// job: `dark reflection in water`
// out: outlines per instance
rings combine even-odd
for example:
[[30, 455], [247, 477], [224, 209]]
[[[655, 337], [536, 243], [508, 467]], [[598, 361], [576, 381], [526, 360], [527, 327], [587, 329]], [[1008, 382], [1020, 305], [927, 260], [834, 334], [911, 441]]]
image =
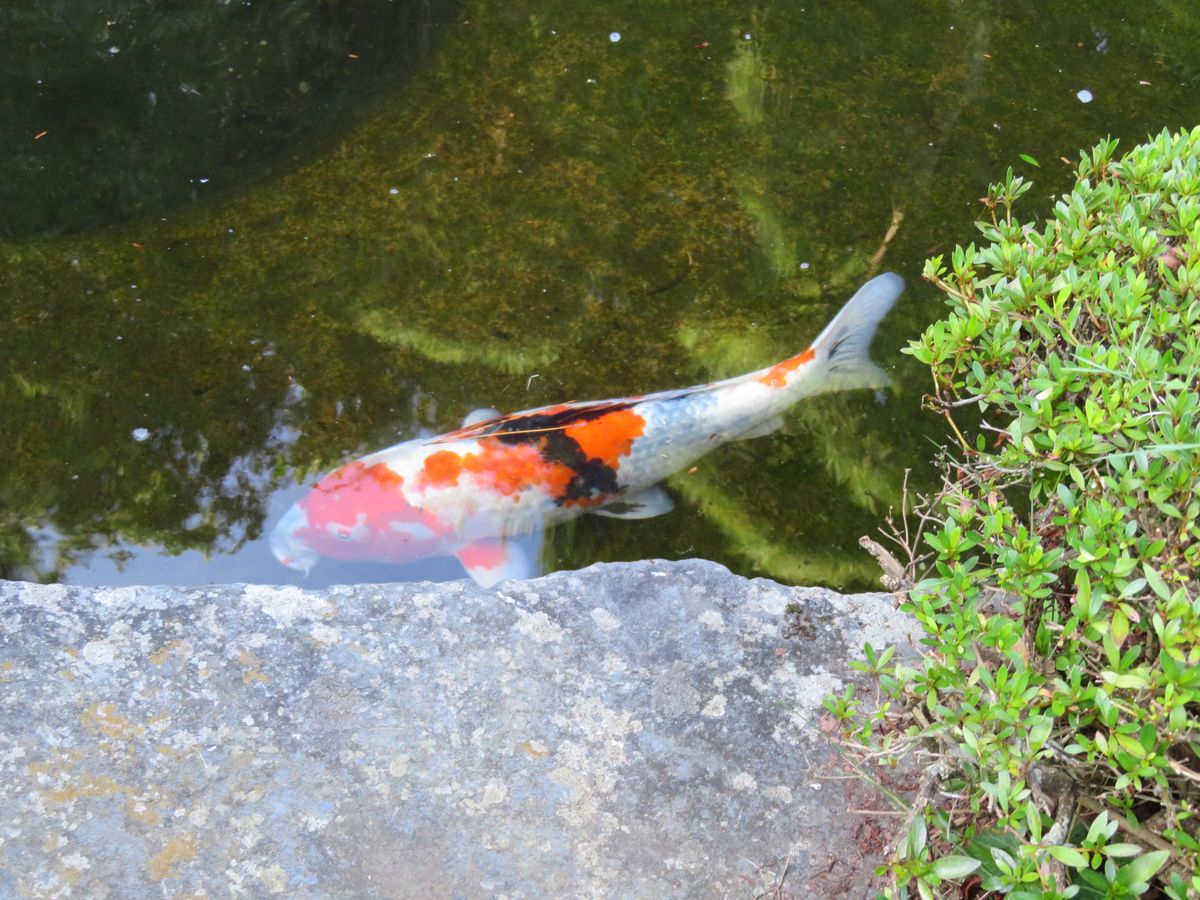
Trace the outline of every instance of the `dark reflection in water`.
[[[550, 564], [569, 568], [604, 559], [706, 555], [745, 573], [849, 587], [868, 584], [873, 570], [855, 543], [897, 499], [906, 467], [920, 485], [938, 428], [918, 411], [928, 376], [897, 352], [941, 307], [917, 279], [923, 257], [969, 240], [985, 186], [1010, 164], [1035, 181], [1024, 214], [1040, 217], [1072, 179], [1065, 158], [1111, 133], [1127, 147], [1162, 128], [1194, 125], [1200, 111], [1193, 49], [1200, 34], [1188, 3], [1149, 3], [1134, 23], [1108, 11], [1063, 5], [836, 4], [526, 3], [465, 2], [430, 44], [406, 42], [405, 21], [434, 26], [446, 8], [363, 3], [166, 5], [130, 2], [101, 19], [68, 3], [0, 12], [0, 32], [33, 35], [3, 67], [5, 140], [0, 187], [8, 241], [0, 246], [0, 575], [97, 583], [291, 580], [262, 541], [264, 525], [320, 473], [376, 447], [453, 428], [476, 406], [515, 409], [678, 387], [749, 371], [798, 351], [873, 270], [897, 269], [912, 286], [875, 341], [875, 356], [898, 380], [883, 406], [863, 392], [800, 404], [780, 434], [724, 448], [668, 482], [676, 511], [647, 523], [580, 518], [548, 536]], [[457, 569], [341, 570], [317, 568], [308, 581], [457, 576]], [[37, 64], [53, 74], [54, 90], [30, 90]], [[219, 180], [225, 192], [209, 204], [191, 205]], [[406, 66], [421, 45], [435, 48], [423, 66]]]
[[128, 0], [107, 4], [60, 0], [46, 3], [6, 4], [0, 11], [0, 31], [5, 37], [5, 60], [0, 65], [0, 209], [0, 236], [23, 236], [109, 224], [116, 219], [174, 209], [231, 190], [269, 172], [281, 156], [295, 156], [305, 146], [352, 122], [365, 94], [390, 85], [429, 55], [439, 23], [451, 16], [458, 3], [405, 0], [291, 0], [285, 3], [232, 1], [177, 4], [155, 0]]

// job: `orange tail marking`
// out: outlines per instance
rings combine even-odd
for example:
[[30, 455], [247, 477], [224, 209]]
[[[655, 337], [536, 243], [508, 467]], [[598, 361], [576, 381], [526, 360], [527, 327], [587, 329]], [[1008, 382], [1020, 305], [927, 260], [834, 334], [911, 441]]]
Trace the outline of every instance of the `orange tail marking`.
[[815, 357], [815, 350], [810, 347], [802, 353], [781, 362], [774, 366], [757, 380], [771, 388], [780, 388], [786, 385], [788, 375]]

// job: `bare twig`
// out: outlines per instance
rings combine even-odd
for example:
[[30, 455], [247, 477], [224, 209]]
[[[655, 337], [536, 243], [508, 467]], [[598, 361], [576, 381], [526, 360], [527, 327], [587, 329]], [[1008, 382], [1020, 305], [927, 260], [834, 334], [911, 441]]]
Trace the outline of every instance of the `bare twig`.
[[899, 593], [910, 589], [915, 584], [908, 576], [906, 569], [890, 552], [866, 535], [859, 538], [859, 545], [875, 558], [883, 572], [880, 581], [890, 591]]
[[[1035, 762], [1030, 766], [1027, 779], [1035, 797], [1046, 811], [1054, 815], [1054, 820], [1043, 841], [1044, 845], [1056, 845], [1064, 842], [1069, 834], [1078, 804], [1078, 793], [1075, 783], [1060, 769]], [[1043, 865], [1043, 872], [1052, 877], [1060, 893], [1065, 892], [1070, 883], [1066, 865], [1049, 857]]]
[[921, 777], [920, 784], [902, 826], [897, 832], [891, 855], [894, 859], [899, 856], [901, 848], [917, 816], [922, 814], [940, 785], [948, 778], [950, 771], [944, 760], [940, 759], [926, 768]]
[[868, 266], [868, 271], [874, 273], [880, 266], [890, 244], [895, 236], [904, 217], [904, 211], [893, 207], [892, 219], [879, 247], [873, 255]]
[[949, 401], [939, 398], [936, 401], [942, 409], [952, 409], [965, 407], [979, 402], [984, 399], [984, 395], [976, 395], [953, 401]]

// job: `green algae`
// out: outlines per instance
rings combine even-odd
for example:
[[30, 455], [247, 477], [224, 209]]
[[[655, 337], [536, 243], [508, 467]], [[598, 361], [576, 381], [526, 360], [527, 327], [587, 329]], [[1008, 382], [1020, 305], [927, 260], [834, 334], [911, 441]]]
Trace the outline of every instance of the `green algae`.
[[[425, 69], [370, 100], [357, 124], [246, 188], [191, 210], [56, 238], [0, 244], [0, 293], [7, 315], [0, 341], [0, 470], [17, 474], [0, 482], [0, 566], [4, 572], [51, 578], [91, 552], [145, 543], [210, 552], [216, 561], [261, 535], [267, 496], [295, 472], [312, 473], [414, 434], [448, 430], [479, 405], [510, 409], [689, 385], [768, 365], [804, 346], [860, 282], [881, 268], [901, 269], [970, 228], [972, 198], [995, 160], [1027, 152], [1045, 161], [1093, 139], [1094, 111], [1079, 105], [1039, 54], [1068, 53], [1094, 23], [1067, 15], [977, 10], [950, 15], [933, 3], [898, 14], [880, 3], [827, 11], [782, 4], [625, 3], [604, 5], [469, 2], [445, 32]], [[554, 545], [557, 565], [580, 565], [602, 558], [699, 553], [777, 577], [864, 583], [853, 542], [896, 497], [905, 468], [922, 465], [938, 427], [917, 410], [920, 374], [900, 367], [897, 383], [914, 385], [880, 409], [869, 396], [831, 398], [797, 409], [786, 433], [719, 452], [705, 478], [680, 488], [680, 509], [659, 522], [583, 524]], [[1077, 76], [1118, 93], [1139, 64], [1147, 39], [1106, 18], [1111, 51], [1078, 54]], [[1196, 110], [1192, 96], [1158, 83], [1135, 104], [1107, 109], [1103, 131], [1137, 136], [1167, 110]], [[875, 347], [881, 363], [897, 366], [899, 345], [935, 313], [915, 286], [885, 323]], [[889, 243], [884, 240], [898, 210], [904, 222]], [[1011, 91], [1020, 84], [1021, 114], [1011, 113]], [[825, 567], [801, 569], [806, 554]]]

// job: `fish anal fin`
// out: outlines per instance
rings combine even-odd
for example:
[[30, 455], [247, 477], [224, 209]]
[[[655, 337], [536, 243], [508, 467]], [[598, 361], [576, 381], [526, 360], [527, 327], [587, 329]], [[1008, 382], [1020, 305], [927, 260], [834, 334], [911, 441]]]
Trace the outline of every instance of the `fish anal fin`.
[[540, 535], [521, 541], [499, 537], [482, 539], [464, 546], [455, 554], [473, 580], [482, 587], [490, 588], [504, 580], [524, 580], [538, 576], [536, 547], [540, 542]]
[[623, 519], [648, 519], [670, 512], [674, 507], [674, 503], [666, 492], [659, 486], [652, 486], [632, 495], [628, 496], [602, 507], [592, 510], [593, 514], [600, 516]]
[[739, 434], [733, 439], [738, 440], [746, 440], [766, 436], [774, 433], [783, 427], [784, 422], [781, 416], [776, 415], [768, 418]]

